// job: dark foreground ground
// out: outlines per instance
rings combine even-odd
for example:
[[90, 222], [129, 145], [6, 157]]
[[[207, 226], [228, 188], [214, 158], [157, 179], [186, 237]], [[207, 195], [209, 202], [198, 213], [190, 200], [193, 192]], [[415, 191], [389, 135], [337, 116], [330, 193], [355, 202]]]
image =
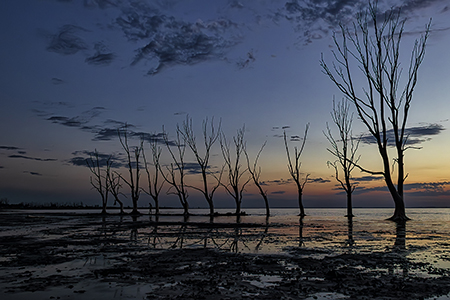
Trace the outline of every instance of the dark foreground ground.
[[[335, 251], [328, 249], [315, 249], [299, 247], [289, 247], [276, 254], [250, 253], [233, 253], [230, 249], [238, 249], [239, 240], [247, 229], [253, 233], [240, 240], [244, 249], [253, 237], [259, 245], [262, 233], [267, 241], [276, 240], [276, 236], [270, 234], [272, 228], [267, 226], [257, 235], [253, 224], [220, 224], [230, 230], [217, 231], [218, 224], [191, 224], [189, 233], [182, 224], [168, 223], [156, 225], [151, 221], [104, 220], [99, 216], [80, 216], [15, 213], [11, 214], [2, 213], [0, 217], [0, 299], [222, 299], [429, 299], [450, 293], [450, 270], [426, 262], [409, 259], [403, 248], [361, 253], [350, 248], [346, 251]], [[234, 243], [235, 248], [224, 250], [221, 244]], [[164, 230], [176, 225], [177, 230]], [[188, 244], [188, 240], [198, 242]]]

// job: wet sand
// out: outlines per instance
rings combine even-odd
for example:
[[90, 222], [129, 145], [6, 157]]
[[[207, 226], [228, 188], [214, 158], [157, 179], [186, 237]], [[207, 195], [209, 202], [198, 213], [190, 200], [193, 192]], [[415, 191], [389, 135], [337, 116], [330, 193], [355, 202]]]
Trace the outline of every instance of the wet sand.
[[377, 227], [360, 219], [349, 224], [345, 218], [338, 221], [317, 220], [311, 217], [290, 222], [266, 221], [262, 219], [243, 218], [238, 222], [232, 218], [217, 218], [213, 224], [194, 217], [184, 222], [180, 218], [162, 217], [156, 222], [154, 217], [142, 216], [134, 220], [129, 216], [111, 216], [37, 213], [17, 212], [0, 214], [0, 299], [308, 299], [433, 299], [450, 293], [449, 243], [445, 232], [437, 229], [418, 231], [422, 224], [407, 223], [405, 227], [382, 221]]

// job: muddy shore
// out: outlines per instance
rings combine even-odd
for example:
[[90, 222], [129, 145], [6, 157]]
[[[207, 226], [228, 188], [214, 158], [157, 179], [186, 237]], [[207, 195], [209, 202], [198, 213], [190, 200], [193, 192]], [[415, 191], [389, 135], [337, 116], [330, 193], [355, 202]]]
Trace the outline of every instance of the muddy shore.
[[116, 217], [103, 218], [97, 215], [69, 215], [28, 214], [20, 213], [1, 214], [0, 229], [0, 299], [101, 299], [430, 299], [450, 293], [450, 270], [424, 260], [411, 259], [411, 252], [424, 251], [418, 246], [406, 246], [395, 239], [391, 248], [374, 251], [360, 251], [353, 247], [338, 250], [328, 247], [303, 247], [300, 234], [295, 236], [296, 246], [289, 245], [276, 253], [239, 250], [274, 243], [280, 244], [281, 232], [291, 232], [281, 224], [256, 225], [249, 223], [226, 223], [220, 224], [169, 222], [156, 224], [148, 219], [137, 221], [128, 216], [120, 220]]

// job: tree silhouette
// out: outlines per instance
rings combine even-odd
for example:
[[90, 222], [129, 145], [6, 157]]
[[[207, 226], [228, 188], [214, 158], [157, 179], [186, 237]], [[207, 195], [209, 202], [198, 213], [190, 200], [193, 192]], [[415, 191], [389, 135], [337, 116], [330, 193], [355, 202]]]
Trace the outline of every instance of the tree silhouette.
[[118, 129], [118, 134], [119, 140], [123, 148], [126, 153], [129, 177], [128, 181], [125, 177], [118, 173], [116, 173], [129, 187], [131, 192], [132, 206], [133, 206], [131, 214], [136, 215], [141, 214], [138, 210], [138, 202], [140, 195], [141, 191], [139, 187], [140, 175], [140, 158], [142, 154], [143, 148], [143, 140], [141, 139], [138, 146], [130, 147], [128, 141], [128, 133], [127, 124], [123, 127]]
[[300, 170], [301, 166], [300, 158], [305, 146], [309, 125], [307, 123], [304, 135], [300, 149], [294, 146], [294, 160], [291, 160], [290, 152], [287, 139], [286, 132], [283, 133], [286, 152], [287, 154], [288, 164], [287, 164], [289, 172], [296, 185], [298, 193], [298, 202], [300, 213], [301, 218], [306, 215], [304, 209], [302, 201], [303, 190], [308, 180], [309, 174], [308, 174], [302, 179]]
[[[184, 211], [184, 215], [189, 215], [188, 193], [186, 188], [185, 177], [186, 176], [185, 169], [184, 155], [185, 155], [186, 146], [183, 142], [180, 130], [177, 125], [177, 131], [176, 135], [177, 137], [175, 141], [169, 141], [167, 133], [163, 130], [164, 141], [169, 152], [172, 158], [172, 162], [168, 165], [166, 167], [168, 174], [161, 172], [161, 173], [165, 180], [170, 186], [170, 187], [167, 193], [177, 195], [182, 206]], [[171, 146], [175, 146], [176, 150], [175, 154], [171, 147]]]
[[253, 165], [251, 165], [248, 153], [246, 149], [246, 147], [244, 147], [244, 153], [246, 157], [248, 169], [247, 169], [249, 172], [253, 181], [264, 201], [266, 210], [266, 217], [270, 216], [270, 210], [269, 203], [267, 195], [267, 191], [264, 190], [261, 185], [260, 178], [261, 172], [261, 168], [262, 167], [258, 166], [258, 161], [263, 150], [266, 144], [266, 141], [261, 147], [256, 156]]
[[245, 147], [244, 138], [245, 126], [237, 131], [237, 135], [233, 137], [234, 151], [232, 156], [230, 149], [230, 145], [227, 141], [225, 136], [222, 131], [220, 143], [224, 160], [225, 160], [225, 167], [227, 171], [227, 184], [222, 184], [230, 196], [234, 199], [236, 207], [235, 214], [240, 216], [241, 212], [242, 197], [245, 187], [252, 178], [244, 179], [243, 177], [248, 169], [242, 169], [241, 159], [244, 152]]
[[144, 190], [144, 192], [151, 196], [154, 201], [155, 205], [155, 214], [158, 215], [160, 211], [159, 198], [160, 193], [164, 184], [164, 181], [159, 181], [160, 177], [159, 176], [161, 171], [160, 166], [160, 158], [162, 150], [158, 145], [158, 140], [154, 138], [149, 141], [152, 157], [153, 172], [151, 175], [149, 168], [146, 158], [144, 149], [142, 152], [142, 155], [145, 169], [147, 176], [148, 187], [148, 191]]
[[[214, 176], [209, 170], [211, 166], [209, 163], [211, 153], [211, 149], [219, 137], [221, 124], [220, 121], [217, 130], [214, 126], [214, 119], [209, 122], [207, 118], [203, 121], [202, 127], [203, 133], [204, 153], [203, 151], [203, 156], [198, 149], [192, 123], [192, 118], [187, 117], [183, 123], [180, 132], [182, 134], [184, 141], [189, 147], [193, 153], [200, 168], [203, 187], [199, 188], [194, 186], [188, 186], [202, 193], [209, 206], [210, 216], [214, 216], [214, 205], [213, 198], [214, 194], [220, 185], [221, 176], [223, 171], [223, 167], [219, 176]], [[212, 186], [208, 181], [209, 175], [213, 175], [215, 182]], [[209, 129], [207, 124], [210, 123]]]
[[107, 165], [107, 179], [109, 183], [110, 188], [109, 192], [113, 195], [114, 199], [114, 205], [119, 202], [120, 212], [121, 215], [125, 214], [123, 207], [124, 207], [123, 202], [120, 200], [119, 195], [123, 195], [124, 194], [119, 191], [122, 187], [120, 175], [119, 176], [116, 172], [112, 172], [111, 169], [112, 164], [112, 160], [108, 160]]
[[[344, 100], [336, 105], [333, 99], [333, 109], [331, 113], [331, 117], [339, 132], [339, 138], [337, 141], [333, 136], [331, 130], [327, 122], [327, 130], [324, 134], [332, 147], [327, 149], [337, 160], [327, 162], [328, 165], [333, 167], [335, 171], [335, 177], [345, 192], [347, 197], [347, 217], [351, 218], [353, 217], [352, 204], [352, 194], [356, 186], [351, 181], [351, 174], [359, 160], [360, 156], [356, 156], [360, 140], [359, 138], [354, 138], [352, 134], [352, 127], [353, 115], [349, 115], [349, 104]], [[341, 179], [340, 175], [341, 171], [343, 174], [343, 179]]]
[[[89, 159], [86, 159], [86, 163], [93, 176], [90, 177], [90, 183], [97, 191], [100, 194], [102, 202], [102, 209], [101, 213], [106, 215], [106, 211], [108, 196], [110, 189], [110, 185], [107, 178], [109, 170], [108, 166], [106, 171], [101, 168], [100, 163], [101, 165], [98, 151], [95, 149], [93, 157], [91, 154]], [[109, 157], [108, 162], [110, 161], [111, 157]]]
[[[368, 10], [359, 14], [357, 22], [353, 24], [354, 33], [347, 27], [341, 25], [341, 43], [333, 36], [337, 51], [333, 53], [335, 61], [331, 69], [326, 63], [322, 55], [321, 64], [323, 71], [353, 105], [356, 109], [359, 118], [367, 128], [376, 143], [383, 165], [382, 171], [374, 171], [366, 169], [357, 164], [362, 171], [375, 175], [383, 175], [386, 184], [395, 204], [395, 211], [390, 220], [399, 221], [409, 220], [405, 211], [404, 196], [404, 182], [407, 176], [404, 169], [404, 158], [405, 152], [408, 148], [407, 143], [408, 137], [405, 131], [414, 89], [417, 83], [419, 67], [423, 60], [430, 27], [430, 23], [425, 27], [425, 32], [420, 39], [416, 41], [413, 47], [406, 79], [401, 81], [402, 69], [400, 61], [400, 46], [403, 35], [405, 20], [400, 18], [400, 10], [390, 10], [386, 13], [382, 22], [378, 23], [378, 12], [376, 3], [370, 2]], [[388, 148], [393, 143], [395, 150], [394, 161], [397, 166], [397, 181], [395, 185], [391, 165], [391, 161]], [[362, 74], [366, 82], [362, 94], [356, 91], [356, 77]], [[389, 130], [393, 132], [393, 137], [388, 141]], [[356, 73], [358, 69], [361, 73]]]

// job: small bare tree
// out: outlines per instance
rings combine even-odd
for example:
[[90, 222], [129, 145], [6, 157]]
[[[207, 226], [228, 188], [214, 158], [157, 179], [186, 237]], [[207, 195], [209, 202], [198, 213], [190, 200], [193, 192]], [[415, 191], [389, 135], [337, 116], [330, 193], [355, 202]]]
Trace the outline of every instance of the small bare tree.
[[[89, 159], [86, 159], [86, 163], [93, 176], [90, 177], [90, 182], [93, 187], [97, 190], [101, 197], [102, 203], [102, 209], [101, 214], [107, 214], [106, 207], [107, 207], [108, 195], [110, 190], [110, 186], [107, 178], [107, 172], [110, 168], [107, 168], [107, 171], [103, 170], [100, 165], [100, 160], [98, 151], [95, 149], [93, 157], [91, 154]], [[110, 159], [108, 157], [108, 162]], [[106, 174], [101, 174], [105, 172]]]
[[[338, 51], [333, 52], [335, 62], [331, 69], [322, 57], [321, 64], [323, 71], [344, 95], [355, 107], [359, 118], [366, 127], [375, 141], [384, 167], [381, 171], [373, 171], [357, 166], [363, 171], [373, 175], [383, 175], [386, 184], [395, 204], [395, 210], [393, 215], [390, 219], [396, 221], [404, 221], [410, 219], [406, 216], [404, 200], [404, 182], [407, 176], [404, 169], [404, 154], [408, 148], [406, 126], [413, 95], [417, 82], [419, 68], [424, 58], [426, 44], [430, 28], [430, 23], [426, 26], [424, 35], [416, 41], [413, 48], [406, 79], [401, 81], [402, 70], [400, 56], [400, 45], [402, 40], [405, 20], [400, 19], [400, 10], [388, 10], [383, 21], [379, 23], [379, 14], [376, 3], [369, 2], [369, 9], [359, 15], [357, 22], [353, 24], [353, 32], [341, 24], [341, 43], [334, 35], [334, 41]], [[391, 162], [388, 149], [390, 145], [394, 146], [396, 154], [393, 161], [397, 164], [397, 179], [395, 185], [391, 167]], [[360, 74], [355, 75], [359, 70], [366, 82], [361, 94], [356, 91], [355, 83]], [[373, 26], [369, 32], [369, 25]]]
[[127, 164], [129, 175], [128, 181], [125, 177], [118, 173], [116, 173], [129, 187], [131, 192], [132, 206], [133, 206], [131, 214], [134, 215], [139, 215], [140, 213], [138, 210], [138, 202], [140, 195], [141, 191], [139, 187], [140, 175], [140, 158], [142, 154], [143, 148], [143, 140], [140, 140], [139, 145], [134, 147], [130, 148], [128, 141], [128, 133], [127, 124], [122, 128], [118, 128], [118, 134], [119, 140], [126, 154], [127, 160]]
[[212, 148], [220, 135], [220, 121], [217, 130], [214, 126], [214, 119], [212, 119], [208, 131], [208, 119], [206, 118], [202, 123], [203, 135], [204, 151], [202, 155], [197, 147], [195, 135], [192, 124], [192, 118], [187, 117], [185, 122], [183, 122], [180, 132], [182, 134], [184, 141], [189, 147], [193, 153], [200, 168], [202, 179], [203, 187], [199, 188], [194, 186], [188, 186], [202, 193], [209, 206], [210, 216], [214, 216], [214, 205], [213, 198], [214, 194], [220, 185], [220, 181], [223, 169], [220, 172], [220, 176], [213, 176], [216, 183], [210, 184], [207, 179], [213, 174], [209, 171], [211, 167], [209, 163]]
[[257, 154], [253, 164], [252, 166], [245, 146], [244, 149], [244, 153], [246, 157], [247, 161], [248, 170], [255, 185], [258, 189], [258, 190], [264, 201], [266, 210], [266, 217], [270, 216], [270, 210], [269, 203], [267, 195], [267, 191], [264, 190], [261, 185], [260, 178], [261, 172], [261, 168], [262, 167], [258, 166], [258, 161], [263, 150], [266, 144], [266, 141], [261, 147]]
[[222, 131], [220, 143], [224, 160], [228, 175], [228, 180], [227, 184], [220, 183], [226, 190], [234, 200], [236, 205], [236, 209], [235, 214], [240, 216], [241, 212], [242, 197], [245, 187], [249, 182], [252, 178], [244, 179], [243, 177], [248, 169], [242, 169], [241, 159], [244, 152], [245, 146], [244, 138], [245, 126], [237, 131], [237, 135], [233, 137], [234, 147], [234, 155], [232, 155], [230, 149], [230, 145], [227, 141], [225, 136]]
[[106, 170], [107, 178], [108, 183], [109, 181], [110, 190], [109, 190], [112, 195], [113, 195], [114, 199], [114, 206], [117, 202], [118, 203], [120, 208], [120, 213], [121, 215], [125, 214], [123, 207], [124, 207], [123, 202], [120, 200], [119, 195], [123, 195], [124, 194], [119, 191], [122, 187], [122, 185], [120, 181], [120, 177], [116, 172], [112, 172], [111, 169], [113, 161], [110, 158], [107, 163], [107, 172]]
[[[339, 138], [337, 141], [333, 136], [331, 130], [327, 122], [327, 132], [323, 132], [332, 147], [327, 149], [337, 160], [327, 162], [328, 166], [332, 166], [335, 171], [335, 177], [345, 192], [347, 197], [347, 217], [350, 218], [354, 217], [352, 210], [352, 194], [356, 186], [351, 181], [351, 174], [360, 158], [357, 154], [360, 138], [353, 137], [352, 128], [353, 115], [349, 115], [349, 104], [344, 100], [336, 105], [333, 99], [333, 109], [331, 113], [331, 117], [339, 132]], [[343, 179], [339, 176], [341, 171], [343, 175]]]
[[302, 217], [306, 216], [302, 200], [303, 190], [308, 180], [309, 174], [307, 174], [302, 180], [301, 171], [301, 164], [300, 157], [303, 152], [306, 141], [309, 125], [307, 123], [304, 135], [300, 149], [298, 149], [295, 145], [294, 150], [294, 160], [291, 159], [289, 147], [285, 130], [284, 133], [284, 140], [285, 146], [288, 162], [287, 166], [290, 174], [296, 185], [298, 193], [298, 203], [300, 211], [300, 216]]
[[[182, 206], [184, 211], [185, 216], [189, 215], [188, 192], [186, 188], [185, 177], [186, 176], [185, 169], [184, 155], [185, 155], [186, 146], [183, 141], [181, 135], [179, 128], [177, 128], [177, 137], [175, 141], [169, 141], [167, 133], [163, 129], [163, 135], [166, 146], [172, 158], [172, 162], [166, 168], [169, 174], [161, 173], [165, 180], [170, 186], [170, 187], [167, 193], [177, 195]], [[171, 147], [175, 145], [176, 151], [176, 155]]]
[[156, 138], [152, 138], [149, 142], [152, 155], [152, 159], [153, 171], [151, 175], [144, 151], [142, 153], [145, 169], [147, 175], [148, 187], [148, 191], [144, 190], [144, 192], [151, 196], [154, 201], [155, 205], [155, 214], [158, 215], [160, 210], [159, 201], [159, 196], [165, 181], [161, 181], [159, 176], [161, 171], [160, 166], [160, 158], [162, 149], [158, 145], [158, 141]]

